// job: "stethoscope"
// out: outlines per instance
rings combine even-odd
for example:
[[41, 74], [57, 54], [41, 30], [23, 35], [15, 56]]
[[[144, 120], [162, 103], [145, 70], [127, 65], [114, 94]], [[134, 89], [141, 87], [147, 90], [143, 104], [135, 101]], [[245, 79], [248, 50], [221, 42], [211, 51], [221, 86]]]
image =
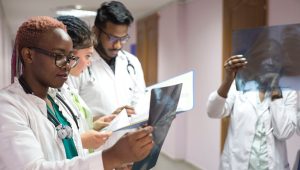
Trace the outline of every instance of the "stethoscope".
[[[130, 61], [128, 57], [124, 51], [122, 50], [120, 50], [123, 54], [125, 57], [127, 61], [127, 71], [130, 76], [136, 75], [136, 71], [134, 66]], [[95, 81], [95, 77], [93, 75], [90, 67], [87, 67], [88, 72], [90, 79], [89, 77], [89, 82], [93, 83]]]
[[[61, 139], [65, 139], [72, 138], [73, 136], [73, 132], [72, 128], [68, 125], [62, 125], [55, 116], [50, 113], [48, 109], [47, 110], [47, 117], [49, 121], [53, 123], [57, 131], [58, 137]], [[77, 118], [70, 107], [68, 105], [59, 94], [56, 94], [56, 96], [65, 106], [69, 111], [71, 113], [72, 117], [74, 120], [78, 129], [79, 129], [79, 127], [78, 123]], [[19, 82], [23, 89], [27, 94], [33, 94], [33, 93], [30, 87], [27, 83], [23, 77], [24, 76], [20, 76], [19, 78]]]
[[121, 51], [124, 55], [126, 57], [127, 63], [127, 71], [129, 75], [136, 75], [136, 71], [135, 68], [128, 58], [128, 57], [122, 49]]

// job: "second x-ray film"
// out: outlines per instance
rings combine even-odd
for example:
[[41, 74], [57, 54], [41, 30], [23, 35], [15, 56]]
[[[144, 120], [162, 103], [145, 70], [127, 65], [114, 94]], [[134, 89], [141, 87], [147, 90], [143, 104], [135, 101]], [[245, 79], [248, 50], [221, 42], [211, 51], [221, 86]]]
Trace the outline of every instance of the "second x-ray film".
[[156, 164], [160, 151], [169, 129], [173, 120], [176, 116], [176, 110], [180, 96], [182, 87], [182, 84], [178, 84], [176, 85], [168, 86], [160, 88], [155, 88], [151, 90], [150, 110], [149, 113], [148, 125], [154, 126], [153, 136], [154, 146], [150, 153], [144, 160], [134, 163], [132, 170], [148, 170], [154, 167]]
[[247, 59], [248, 63], [245, 68], [238, 71], [236, 78], [236, 84], [237, 90], [245, 91], [250, 90], [256, 90], [262, 88], [270, 89], [275, 88], [289, 88], [299, 90], [300, 88], [300, 24], [290, 24], [292, 25], [287, 25], [264, 27], [253, 29], [236, 30], [233, 34], [233, 40], [232, 51], [233, 55], [242, 54]]

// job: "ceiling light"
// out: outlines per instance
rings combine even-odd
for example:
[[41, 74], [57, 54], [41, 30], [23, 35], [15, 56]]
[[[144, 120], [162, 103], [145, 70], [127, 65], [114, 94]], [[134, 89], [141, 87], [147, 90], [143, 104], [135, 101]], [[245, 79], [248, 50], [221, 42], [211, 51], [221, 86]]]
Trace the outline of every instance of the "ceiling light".
[[82, 10], [75, 8], [77, 9], [73, 9], [61, 10], [56, 11], [56, 13], [58, 16], [67, 15], [71, 15], [77, 17], [92, 17], [96, 16], [96, 12], [94, 11]]
[[75, 5], [75, 9], [79, 9], [78, 10], [82, 9], [82, 6], [80, 5]]

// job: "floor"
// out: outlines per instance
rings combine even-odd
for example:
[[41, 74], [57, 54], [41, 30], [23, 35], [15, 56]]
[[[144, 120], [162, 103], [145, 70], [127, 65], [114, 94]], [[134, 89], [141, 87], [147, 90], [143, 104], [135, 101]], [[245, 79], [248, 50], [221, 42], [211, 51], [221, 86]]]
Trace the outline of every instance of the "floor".
[[197, 168], [190, 164], [184, 161], [180, 160], [173, 160], [168, 157], [165, 155], [164, 154], [160, 154], [159, 158], [156, 165], [152, 170], [199, 170], [201, 169]]

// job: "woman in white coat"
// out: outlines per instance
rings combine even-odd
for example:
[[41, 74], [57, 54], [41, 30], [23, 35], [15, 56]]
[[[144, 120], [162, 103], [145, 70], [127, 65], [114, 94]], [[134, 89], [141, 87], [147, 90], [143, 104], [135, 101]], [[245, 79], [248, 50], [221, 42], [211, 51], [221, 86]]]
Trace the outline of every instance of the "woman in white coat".
[[295, 131], [296, 127], [297, 95], [295, 91], [282, 89], [251, 91], [237, 91], [235, 85], [234, 81], [237, 71], [245, 66], [247, 62], [243, 56], [237, 55], [229, 58], [224, 64], [225, 72], [225, 77], [219, 89], [211, 94], [208, 99], [207, 110], [209, 117], [214, 118], [222, 118], [230, 116], [230, 124], [228, 128], [228, 132], [224, 148], [221, 159], [220, 169], [225, 170], [245, 170], [249, 169], [272, 170], [286, 170], [290, 169], [287, 157], [287, 153], [285, 140], [292, 136]]
[[119, 140], [112, 148], [84, 157], [81, 144], [76, 118], [72, 116], [72, 109], [69, 108], [67, 102], [61, 101], [57, 95], [48, 95], [48, 91], [49, 87], [56, 88], [60, 88], [67, 79], [70, 69], [76, 65], [78, 58], [73, 55], [72, 42], [65, 29], [65, 26], [60, 22], [50, 17], [33, 17], [22, 24], [17, 32], [16, 41], [16, 51], [24, 67], [24, 71], [17, 82], [0, 91], [0, 105], [1, 109], [0, 120], [0, 169], [6, 169], [10, 170], [21, 169], [70, 169], [74, 170], [89, 169], [112, 169], [125, 163], [140, 160], [147, 156], [153, 146], [151, 134], [152, 128], [147, 127], [135, 132], [126, 135]]

